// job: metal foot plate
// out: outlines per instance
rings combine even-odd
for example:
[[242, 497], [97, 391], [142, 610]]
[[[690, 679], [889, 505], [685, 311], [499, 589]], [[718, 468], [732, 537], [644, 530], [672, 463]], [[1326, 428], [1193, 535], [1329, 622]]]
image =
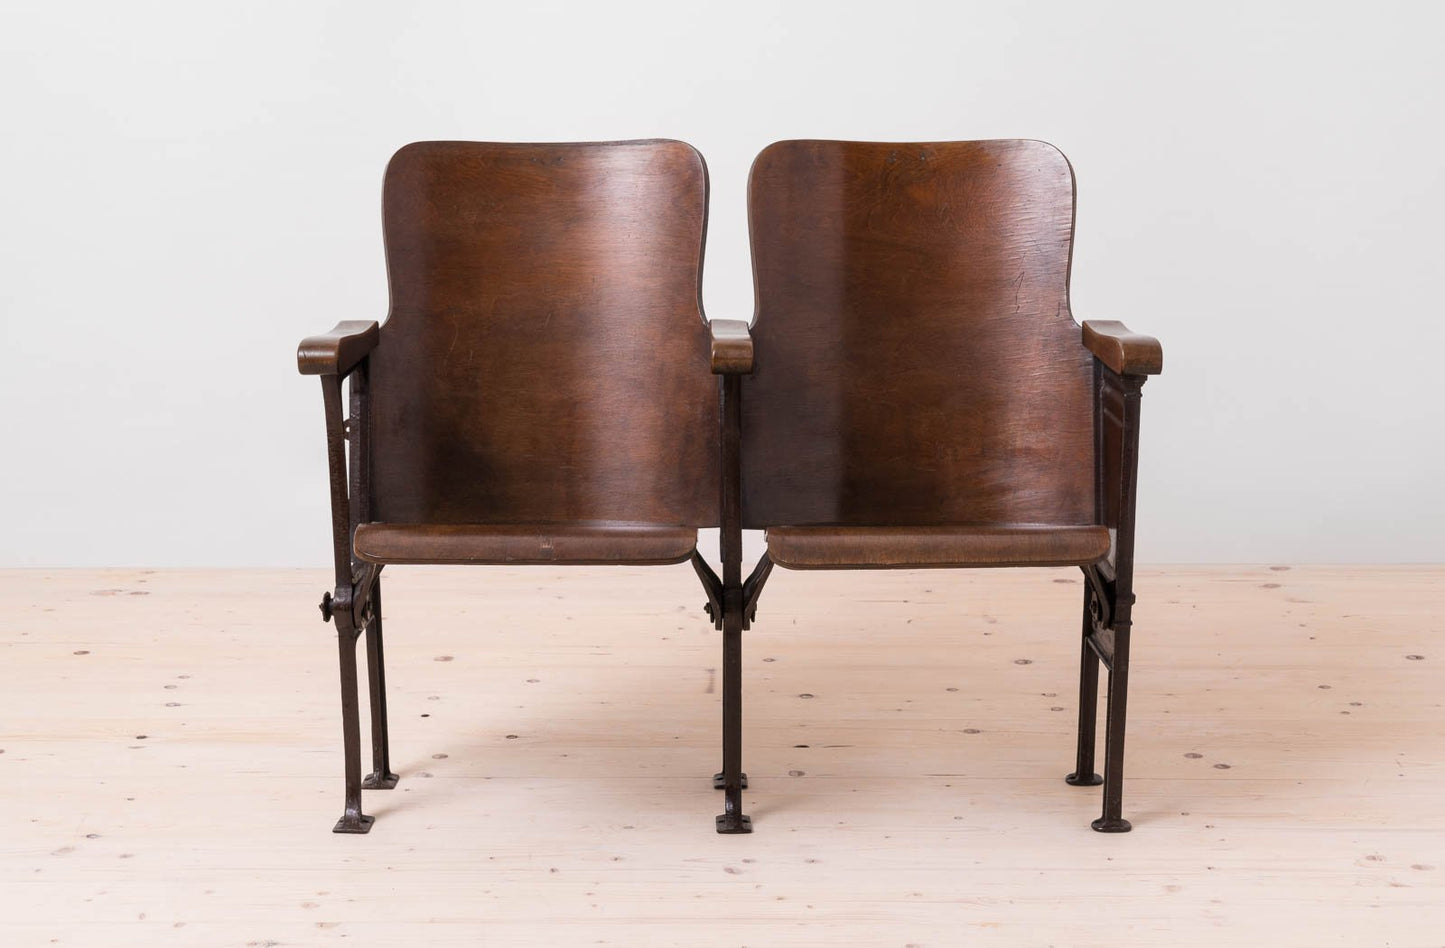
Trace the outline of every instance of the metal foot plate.
[[365, 834], [369, 832], [374, 822], [374, 817], [369, 815], [361, 815], [355, 818], [344, 817], [336, 823], [333, 829], [333, 833], [360, 834]]
[[752, 832], [752, 822], [750, 817], [745, 815], [732, 815], [724, 814], [716, 817], [716, 832], [720, 834], [748, 834]]
[[1065, 779], [1066, 783], [1073, 786], [1097, 786], [1103, 783], [1103, 777], [1097, 773], [1081, 778], [1077, 772], [1068, 775]]
[[1131, 824], [1128, 820], [1120, 818], [1112, 820], [1100, 819], [1092, 821], [1091, 826], [1095, 831], [1103, 833], [1122, 833], [1129, 832], [1132, 828]]
[[363, 789], [393, 789], [399, 781], [398, 775], [388, 772], [384, 774], [374, 772], [364, 777], [361, 785]]
[[[724, 773], [718, 773], [713, 776], [713, 789], [725, 789], [724, 777]], [[745, 773], [740, 775], [740, 786], [743, 790], [748, 788], [748, 775]]]

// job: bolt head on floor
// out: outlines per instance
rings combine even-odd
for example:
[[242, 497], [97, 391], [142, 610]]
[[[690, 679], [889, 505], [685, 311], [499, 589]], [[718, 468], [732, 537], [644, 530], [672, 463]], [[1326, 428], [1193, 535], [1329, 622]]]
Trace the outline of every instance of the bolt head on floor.
[[748, 834], [752, 832], [752, 822], [750, 817], [745, 815], [732, 815], [724, 814], [716, 817], [716, 832], [720, 834]]
[[1092, 822], [1091, 826], [1095, 831], [1103, 833], [1123, 833], [1128, 832], [1132, 829], [1132, 825], [1128, 820], [1121, 818], [1110, 820], [1100, 818]]

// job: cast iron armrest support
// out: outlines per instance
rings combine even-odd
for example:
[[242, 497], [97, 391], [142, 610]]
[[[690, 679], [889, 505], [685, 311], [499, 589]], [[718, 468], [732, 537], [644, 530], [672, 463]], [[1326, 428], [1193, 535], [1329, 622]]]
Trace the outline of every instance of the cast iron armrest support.
[[716, 319], [709, 322], [711, 337], [711, 371], [715, 374], [751, 374], [754, 363], [754, 346], [748, 322], [742, 320]]
[[1122, 322], [1090, 320], [1082, 323], [1082, 344], [1093, 353], [1097, 359], [1120, 376], [1145, 376], [1159, 374], [1162, 370], [1163, 357], [1161, 344], [1153, 337], [1132, 332]]
[[[298, 347], [297, 357], [300, 374], [320, 376], [323, 391], [331, 501], [336, 591], [323, 597], [321, 608], [323, 620], [336, 622], [338, 631], [354, 637], [364, 629], [374, 613], [371, 601], [379, 568], [354, 558], [351, 537], [356, 525], [369, 519], [370, 403], [368, 357], [379, 343], [379, 327], [376, 321], [341, 321], [329, 332], [305, 338]], [[349, 399], [344, 391], [349, 377]]]
[[298, 368], [302, 375], [332, 375], [343, 377], [350, 373], [376, 346], [379, 340], [379, 327], [375, 321], [344, 321], [337, 324], [330, 332], [308, 337], [301, 342], [297, 352]]

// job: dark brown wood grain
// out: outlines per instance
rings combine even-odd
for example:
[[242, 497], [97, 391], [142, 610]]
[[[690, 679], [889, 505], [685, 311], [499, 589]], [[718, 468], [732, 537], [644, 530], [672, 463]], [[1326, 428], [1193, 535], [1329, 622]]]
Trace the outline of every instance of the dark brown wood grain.
[[567, 563], [572, 564], [656, 565], [685, 562], [696, 548], [696, 528], [612, 522], [545, 525], [527, 524], [451, 524], [447, 525], [362, 523], [355, 530], [354, 543], [357, 556], [372, 563], [507, 565]]
[[[706, 168], [696, 150], [677, 141], [539, 145], [430, 142], [411, 144], [395, 154], [386, 174], [382, 204], [392, 305], [386, 324], [350, 321], [300, 343], [299, 371], [320, 376], [325, 412], [336, 585], [320, 601], [321, 618], [336, 625], [341, 683], [344, 804], [335, 833], [366, 833], [375, 820], [362, 811], [362, 790], [392, 790], [383, 664], [381, 570], [391, 563], [663, 564], [693, 560], [725, 637], [726, 738], [728, 832], [745, 831], [739, 779], [741, 581], [737, 571], [737, 411], [724, 420], [713, 370], [736, 371], [746, 343], [746, 328], [722, 326], [720, 349], [701, 315], [699, 294], [707, 198]], [[373, 770], [362, 776], [356, 643], [366, 636]], [[697, 527], [719, 524], [724, 503], [732, 529], [723, 540], [725, 583], [696, 554]]]
[[[767, 552], [744, 588], [744, 613], [750, 620], [772, 565], [796, 569], [1078, 565], [1085, 576], [1076, 767], [1065, 782], [1082, 788], [1103, 785], [1102, 815], [1090, 825], [1102, 833], [1128, 832], [1132, 825], [1121, 813], [1132, 607], [1140, 394], [1145, 379], [1162, 368], [1162, 346], [1116, 322], [1075, 324], [1068, 305], [1075, 193], [1072, 170], [1060, 151], [1038, 141], [997, 141], [908, 144], [790, 141], [769, 146], [754, 163], [748, 197], [758, 312], [751, 330], [757, 355], [745, 385], [725, 391], [725, 409], [741, 413], [742, 524], [767, 529]], [[1094, 772], [1099, 665], [1110, 669], [1104, 775]]]
[[341, 321], [329, 332], [305, 338], [298, 347], [298, 371], [304, 375], [325, 375], [346, 376], [374, 349], [379, 339], [378, 324], [374, 321]]
[[790, 141], [769, 146], [752, 166], [749, 209], [757, 301], [754, 372], [744, 385], [742, 486], [744, 526], [819, 525], [1095, 524], [1096, 520], [1092, 402], [1093, 360], [1069, 311], [1068, 289], [1074, 201], [1072, 169], [1056, 148], [1040, 142], [1014, 141], [908, 144]]
[[[549, 145], [422, 142], [398, 151], [386, 175], [383, 206], [392, 309], [385, 325], [351, 321], [301, 343], [298, 367], [322, 378], [331, 486], [336, 589], [322, 598], [321, 616], [336, 624], [340, 657], [345, 798], [337, 833], [367, 832], [360, 791], [395, 787], [387, 746], [379, 573], [387, 563], [692, 563], [706, 592], [708, 614], [723, 634], [720, 834], [752, 831], [742, 801], [742, 633], [755, 619], [760, 593], [774, 565], [798, 569], [1080, 565], [1086, 578], [1077, 763], [1069, 784], [1105, 787], [1100, 832], [1128, 831], [1120, 806], [1131, 620], [1140, 387], [1163, 363], [1159, 342], [1113, 322], [1074, 324], [1067, 301], [1073, 221], [1073, 172], [1057, 149], [1031, 141], [894, 144], [794, 141], [768, 147], [755, 163], [748, 196], [758, 308], [755, 322], [703, 322], [698, 298], [707, 201], [707, 175], [699, 154], [680, 142]], [[362, 778], [355, 643], [367, 636], [374, 771]], [[1110, 669], [1105, 774], [1093, 773], [1098, 665]], [[743, 527], [767, 527], [768, 551], [744, 581], [741, 559]], [[696, 528], [720, 526], [721, 578], [696, 551]]]
[[861, 527], [837, 526], [773, 527], [766, 532], [769, 558], [779, 566], [792, 569], [899, 568], [1041, 566], [1061, 566], [1095, 562], [1107, 556], [1111, 543], [1108, 529], [1102, 526], [985, 525]]
[[1119, 375], [1136, 375], [1140, 376], [1158, 374], [1162, 371], [1163, 361], [1162, 347], [1156, 338], [1133, 332], [1121, 322], [1105, 320], [1086, 320], [1082, 327], [1082, 343], [1105, 365]]
[[754, 347], [748, 323], [740, 320], [714, 319], [709, 324], [711, 335], [711, 357], [712, 371], [717, 374], [745, 374], [751, 372], [754, 362]]
[[383, 211], [392, 307], [370, 365], [373, 406], [372, 520], [401, 523], [543, 523], [621, 521], [697, 527], [718, 523], [717, 384], [709, 369], [709, 334], [698, 305], [707, 190], [705, 165], [695, 150], [678, 141], [529, 145], [434, 142], [409, 145], [396, 154], [386, 174]]

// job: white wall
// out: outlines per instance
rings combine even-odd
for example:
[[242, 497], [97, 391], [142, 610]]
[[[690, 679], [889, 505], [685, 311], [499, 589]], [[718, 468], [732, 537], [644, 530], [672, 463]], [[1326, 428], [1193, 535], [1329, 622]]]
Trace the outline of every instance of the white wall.
[[743, 192], [751, 157], [773, 139], [800, 137], [906, 140], [1035, 137], [1056, 142], [1073, 160], [1080, 188], [1073, 307], [1078, 318], [1119, 318], [1164, 340], [1167, 372], [1145, 388], [1139, 551], [1143, 561], [1445, 561], [1445, 325], [1435, 287], [1445, 249], [1440, 14], [1438, 4], [880, 3], [313, 3], [7, 3], [0, 14], [0, 306], [3, 322], [0, 565], [327, 564], [327, 494], [318, 383], [295, 374], [296, 341], [343, 318], [382, 318], [386, 305], [378, 213], [381, 170], [394, 148], [415, 139], [562, 140], [671, 136], [695, 143], [711, 164], [712, 200], [704, 303], [713, 317], [752, 312]]

